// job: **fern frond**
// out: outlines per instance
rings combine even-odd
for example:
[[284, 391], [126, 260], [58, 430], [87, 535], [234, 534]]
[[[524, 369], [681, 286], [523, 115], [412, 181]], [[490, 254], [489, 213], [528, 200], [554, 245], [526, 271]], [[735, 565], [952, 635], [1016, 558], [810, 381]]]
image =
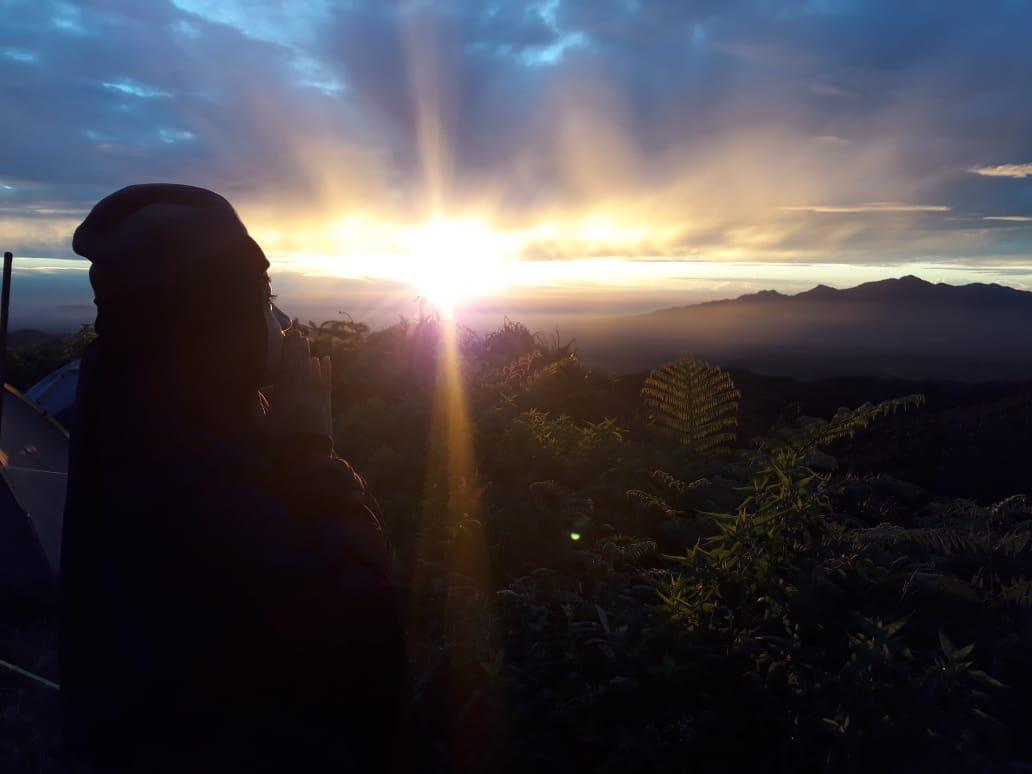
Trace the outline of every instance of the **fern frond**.
[[886, 416], [920, 406], [925, 400], [923, 394], [914, 394], [889, 400], [876, 404], [866, 403], [855, 409], [840, 408], [830, 421], [811, 421], [800, 437], [794, 439], [791, 445], [795, 454], [800, 455], [826, 447], [838, 440], [852, 437], [859, 431], [867, 428], [875, 421]]
[[653, 425], [659, 432], [700, 452], [716, 450], [735, 440], [734, 429], [737, 425], [738, 400], [741, 396], [728, 373], [716, 366], [694, 358], [685, 358], [661, 366], [653, 371], [645, 381], [641, 394]]
[[1028, 499], [1025, 495], [1019, 494], [1008, 497], [993, 505], [989, 508], [990, 518], [995, 521], [1014, 520], [1029, 516], [1032, 512], [1032, 508], [1029, 504]]
[[994, 547], [995, 552], [1008, 557], [1014, 557], [1023, 554], [1032, 552], [1032, 532], [1020, 532], [1016, 533], [1012, 532], [1006, 534], [999, 538]]
[[683, 494], [702, 486], [709, 485], [711, 482], [706, 478], [699, 478], [689, 482], [686, 482], [662, 470], [658, 469], [652, 472], [650, 476], [658, 485], [677, 494]]
[[625, 492], [627, 497], [643, 505], [650, 506], [658, 506], [667, 511], [669, 507], [663, 499], [646, 491], [635, 489], [630, 489]]
[[980, 548], [975, 541], [953, 529], [945, 528], [928, 528], [906, 529], [897, 525], [882, 524], [872, 528], [852, 531], [849, 535], [858, 545], [894, 545], [909, 544], [927, 550], [948, 553], [977, 552]]
[[614, 562], [623, 563], [638, 561], [658, 551], [658, 545], [655, 540], [644, 539], [642, 540], [632, 540], [628, 542], [619, 542], [615, 540], [603, 540], [598, 547], [601, 554], [604, 558]]
[[966, 536], [952, 529], [946, 528], [918, 528], [904, 531], [903, 540], [917, 546], [928, 550], [949, 553], [978, 552], [979, 547], [976, 543]]

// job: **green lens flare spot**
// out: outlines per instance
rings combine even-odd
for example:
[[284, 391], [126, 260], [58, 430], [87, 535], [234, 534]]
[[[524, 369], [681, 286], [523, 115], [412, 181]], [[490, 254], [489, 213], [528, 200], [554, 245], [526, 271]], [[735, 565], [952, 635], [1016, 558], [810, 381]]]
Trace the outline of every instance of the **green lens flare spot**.
[[571, 532], [569, 535], [570, 539], [574, 541], [579, 541], [582, 537], [580, 533], [578, 532]]

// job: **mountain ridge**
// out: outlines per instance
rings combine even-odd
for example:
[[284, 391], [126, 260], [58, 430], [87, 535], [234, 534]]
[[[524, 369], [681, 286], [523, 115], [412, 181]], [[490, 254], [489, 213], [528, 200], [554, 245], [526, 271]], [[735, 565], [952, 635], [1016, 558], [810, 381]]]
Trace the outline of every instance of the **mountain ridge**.
[[[927, 299], [938, 293], [945, 300], [954, 300], [961, 296], [972, 296], [983, 293], [985, 300], [999, 300], [1005, 297], [1022, 299], [1032, 305], [1032, 292], [997, 283], [983, 283], [979, 282], [956, 285], [940, 282], [934, 283], [911, 274], [904, 276], [871, 281], [845, 288], [835, 288], [821, 283], [810, 289], [792, 294], [770, 289], [766, 289], [732, 298], [720, 299], [653, 310], [645, 315], [668, 313], [696, 307], [767, 301], [816, 300], [850, 300], [875, 297], [894, 298], [905, 297], [908, 293], [915, 301], [920, 297]], [[994, 294], [993, 299], [989, 298], [988, 293]]]
[[935, 284], [912, 274], [836, 289], [823, 284], [792, 295], [768, 289], [734, 298], [662, 309], [640, 315], [589, 321], [574, 333], [588, 363], [604, 371], [623, 372], [652, 367], [683, 356], [697, 356], [724, 365], [805, 379], [864, 375], [891, 378], [938, 379], [973, 381], [1032, 379], [1032, 293], [997, 283]]

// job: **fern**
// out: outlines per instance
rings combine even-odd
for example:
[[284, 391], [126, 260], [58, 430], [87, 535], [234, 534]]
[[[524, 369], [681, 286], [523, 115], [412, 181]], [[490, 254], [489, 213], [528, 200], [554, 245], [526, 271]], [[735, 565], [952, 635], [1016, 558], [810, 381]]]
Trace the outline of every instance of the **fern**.
[[903, 540], [926, 550], [943, 552], [948, 554], [957, 553], [970, 553], [977, 552], [978, 547], [976, 542], [954, 530], [947, 528], [918, 528], [904, 531]]
[[998, 553], [1008, 557], [1013, 557], [1032, 552], [1032, 532], [1025, 532], [1015, 533], [1011, 532], [1001, 536], [994, 545], [993, 550]]
[[896, 546], [909, 544], [926, 550], [949, 554], [962, 553], [973, 553], [978, 551], [977, 541], [971, 539], [950, 528], [926, 528], [908, 529], [895, 525], [883, 524], [872, 528], [855, 530], [848, 534], [857, 545], [889, 545]]
[[851, 531], [848, 536], [858, 545], [890, 545], [895, 546], [908, 545], [928, 550], [951, 554], [961, 554], [982, 555], [995, 554], [1007, 557], [1015, 557], [1032, 552], [1032, 532], [1011, 532], [996, 538], [988, 534], [964, 535], [960, 531], [946, 527], [907, 529], [897, 525], [882, 524], [872, 528]]
[[1022, 517], [1026, 517], [1032, 514], [1032, 510], [1025, 495], [1017, 494], [1006, 498], [990, 507], [989, 511], [991, 519], [995, 521], [1014, 520]]
[[628, 563], [638, 561], [658, 551], [658, 545], [656, 541], [648, 539], [629, 539], [625, 538], [622, 540], [618, 539], [605, 539], [599, 543], [598, 550], [604, 559], [617, 563]]
[[719, 450], [735, 439], [734, 429], [737, 425], [738, 400], [741, 396], [728, 373], [716, 366], [694, 358], [685, 358], [662, 366], [654, 370], [646, 380], [641, 392], [652, 425], [661, 433], [699, 452]]
[[628, 489], [625, 493], [628, 498], [646, 506], [653, 506], [661, 508], [665, 511], [669, 510], [669, 507], [663, 499], [655, 495], [645, 491], [637, 489]]
[[[677, 495], [682, 495], [701, 486], [711, 484], [707, 478], [701, 478], [686, 482], [662, 470], [657, 469], [653, 471], [650, 477], [661, 487]], [[660, 510], [668, 517], [685, 516], [686, 512], [676, 508], [662, 497], [640, 489], [628, 489], [625, 493], [628, 498], [646, 507]]]
[[656, 483], [665, 488], [678, 494], [683, 494], [688, 491], [710, 484], [709, 479], [701, 478], [688, 482], [679, 479], [665, 471], [657, 469], [652, 472], [651, 477]]
[[921, 406], [924, 402], [924, 396], [920, 394], [914, 394], [889, 400], [876, 404], [866, 403], [855, 409], [840, 408], [830, 420], [800, 420], [801, 426], [788, 431], [790, 451], [786, 453], [793, 458], [800, 459], [839, 440], [852, 437], [859, 431], [868, 428], [873, 422], [886, 416]]

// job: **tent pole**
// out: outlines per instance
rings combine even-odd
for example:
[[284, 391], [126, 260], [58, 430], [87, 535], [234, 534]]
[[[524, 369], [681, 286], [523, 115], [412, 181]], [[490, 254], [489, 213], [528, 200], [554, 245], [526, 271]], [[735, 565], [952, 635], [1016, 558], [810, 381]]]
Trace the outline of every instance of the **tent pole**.
[[3, 407], [3, 401], [6, 390], [7, 362], [7, 343], [8, 321], [13, 256], [11, 252], [4, 252], [3, 259], [2, 290], [0, 288], [0, 429], [2, 429]]
[[42, 685], [56, 690], [60, 690], [59, 684], [5, 660], [0, 660], [0, 666], [30, 679]]

